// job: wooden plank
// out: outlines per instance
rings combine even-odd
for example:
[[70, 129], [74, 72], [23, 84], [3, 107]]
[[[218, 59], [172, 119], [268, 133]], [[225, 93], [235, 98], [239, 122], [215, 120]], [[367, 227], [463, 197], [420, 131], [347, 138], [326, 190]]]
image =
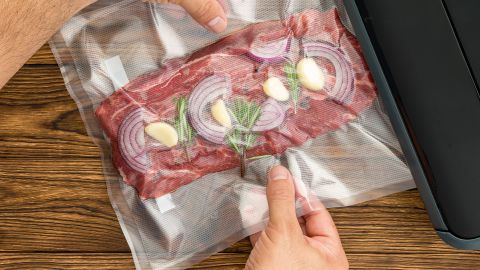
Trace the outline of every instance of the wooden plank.
[[51, 254], [45, 253], [0, 253], [0, 268], [4, 270], [25, 269], [78, 269], [96, 269], [100, 270], [105, 269], [134, 269], [133, 261], [129, 254], [121, 253], [97, 254], [93, 253], [74, 254], [68, 253], [55, 253]]
[[[90, 269], [134, 269], [133, 260], [129, 254], [121, 253], [28, 253], [0, 253], [0, 268], [5, 270], [28, 269], [69, 269], [73, 270]], [[477, 269], [480, 262], [480, 256], [473, 257], [466, 255], [425, 253], [427, 254], [388, 254], [355, 253], [348, 254], [351, 270], [369, 270], [376, 269], [403, 270], [432, 269], [444, 270], [457, 269], [461, 269], [468, 270]], [[230, 254], [220, 253], [214, 255], [189, 269], [212, 269], [235, 270], [243, 269], [244, 265], [248, 258], [248, 254]]]
[[0, 128], [0, 157], [5, 158], [9, 157], [22, 158], [42, 159], [51, 158], [56, 159], [72, 157], [82, 157], [99, 158], [99, 151], [87, 134], [76, 105], [67, 92], [58, 67], [43, 66], [37, 67], [26, 66], [21, 69], [0, 92], [0, 113], [2, 121], [2, 128]]
[[118, 222], [109, 202], [99, 160], [90, 159], [66, 161], [58, 160], [53, 162], [45, 160], [29, 161], [14, 159], [0, 159], [0, 195], [2, 199], [0, 203], [0, 251], [69, 251], [128, 252], [128, 248], [119, 227]]
[[425, 269], [448, 270], [455, 269], [468, 270], [479, 269], [480, 261], [480, 257], [472, 254], [468, 254], [468, 252], [462, 254], [450, 253], [437, 253], [433, 252], [425, 252], [414, 254], [371, 253], [361, 253], [347, 254], [350, 265], [350, 270], [359, 269], [359, 270], [363, 269], [376, 270], [380, 269], [397, 270], [412, 270]]
[[[111, 253], [107, 254], [91, 253], [79, 253], [75, 254], [67, 253], [22, 253], [18, 254], [6, 253], [0, 253], [0, 268], [4, 270], [17, 269], [100, 269], [134, 269], [133, 260], [129, 254], [121, 253]], [[225, 270], [242, 269], [248, 257], [248, 254], [236, 254], [220, 253], [214, 255], [189, 269], [221, 269]]]
[[[91, 251], [98, 252], [130, 252], [125, 241], [116, 217], [109, 201], [100, 161], [95, 159], [69, 160], [58, 160], [53, 162], [49, 160], [34, 160], [0, 159], [0, 225], [0, 251], [58, 251], [81, 252]], [[227, 250], [227, 252], [248, 252], [250, 248], [249, 242], [242, 242]]]
[[57, 63], [53, 54], [48, 44], [45, 44], [31, 57], [26, 64], [41, 64], [56, 65]]

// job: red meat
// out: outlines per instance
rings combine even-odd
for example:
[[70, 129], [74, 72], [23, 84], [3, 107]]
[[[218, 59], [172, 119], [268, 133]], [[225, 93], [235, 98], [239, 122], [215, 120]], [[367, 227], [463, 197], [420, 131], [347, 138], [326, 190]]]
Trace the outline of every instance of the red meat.
[[[146, 125], [152, 122], [162, 121], [171, 123], [176, 116], [175, 101], [179, 96], [188, 96], [201, 81], [215, 73], [229, 74], [232, 84], [232, 94], [237, 97], [242, 97], [260, 104], [267, 99], [262, 90], [262, 84], [271, 74], [285, 79], [284, 69], [285, 63], [269, 64], [261, 64], [250, 59], [247, 53], [252, 46], [284, 38], [291, 38], [289, 59], [296, 63], [302, 56], [302, 42], [309, 41], [320, 42], [338, 49], [350, 63], [353, 71], [352, 96], [348, 103], [339, 102], [326, 96], [303, 89], [301, 99], [308, 101], [308, 106], [297, 110], [289, 109], [285, 123], [279, 128], [263, 132], [258, 137], [255, 145], [246, 152], [247, 157], [282, 154], [289, 147], [300, 146], [308, 140], [339, 128], [354, 119], [369, 106], [376, 97], [376, 89], [362, 55], [357, 41], [341, 23], [336, 10], [321, 12], [309, 10], [291, 17], [286, 21], [271, 21], [252, 25], [221, 40], [185, 58], [169, 60], [161, 70], [139, 77], [117, 91], [99, 106], [96, 114], [112, 144], [113, 162], [127, 183], [135, 187], [142, 198], [155, 198], [171, 192], [207, 174], [240, 167], [240, 156], [227, 145], [214, 144], [197, 135], [187, 151], [182, 147], [170, 149], [156, 146], [152, 138], [142, 138], [142, 133], [131, 135], [137, 145], [145, 145], [144, 150], [135, 157], [129, 157], [124, 154], [129, 148], [123, 145], [133, 139], [121, 137], [126, 127], [121, 125], [134, 114], [139, 112], [143, 120], [137, 125]], [[326, 62], [324, 68], [332, 74], [336, 74], [332, 65]], [[335, 76], [331, 75], [328, 79], [335, 80]]]

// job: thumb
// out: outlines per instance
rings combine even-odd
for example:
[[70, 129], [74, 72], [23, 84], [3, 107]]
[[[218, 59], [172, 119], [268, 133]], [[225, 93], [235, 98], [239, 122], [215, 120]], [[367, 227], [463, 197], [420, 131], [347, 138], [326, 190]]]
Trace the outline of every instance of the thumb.
[[271, 169], [268, 176], [267, 197], [269, 208], [270, 224], [281, 227], [285, 226], [289, 226], [294, 224], [298, 225], [295, 209], [295, 190], [292, 177], [289, 171], [284, 166], [276, 166]]
[[177, 4], [181, 6], [199, 23], [208, 29], [214, 32], [218, 33], [224, 31], [227, 25], [226, 15], [224, 10], [220, 3], [216, 0], [172, 0], [171, 3]]

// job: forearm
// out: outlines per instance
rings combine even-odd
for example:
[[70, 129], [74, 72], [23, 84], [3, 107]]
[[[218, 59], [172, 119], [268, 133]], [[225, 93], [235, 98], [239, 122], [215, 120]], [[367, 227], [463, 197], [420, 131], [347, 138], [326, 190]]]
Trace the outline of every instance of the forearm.
[[63, 24], [68, 19], [84, 7], [96, 0], [0, 0], [0, 90], [5, 84], [18, 70]]

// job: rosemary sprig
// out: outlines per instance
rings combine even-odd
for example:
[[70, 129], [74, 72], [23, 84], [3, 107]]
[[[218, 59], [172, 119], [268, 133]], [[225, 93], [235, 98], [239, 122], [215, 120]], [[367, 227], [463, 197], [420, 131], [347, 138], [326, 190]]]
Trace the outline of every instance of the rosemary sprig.
[[194, 133], [193, 129], [188, 121], [187, 113], [187, 109], [188, 101], [186, 97], [179, 97], [176, 101], [177, 116], [175, 119], [175, 127], [178, 133], [179, 143], [183, 146], [188, 159], [190, 159], [187, 146], [193, 141]]
[[189, 123], [188, 121], [187, 112], [187, 104], [188, 102], [186, 97], [179, 97], [177, 100], [176, 109], [177, 107], [177, 117], [175, 121], [175, 125], [178, 133], [179, 138], [179, 142], [186, 144], [192, 142], [194, 135], [193, 129]]
[[233, 130], [227, 137], [228, 142], [231, 147], [238, 153], [240, 154], [242, 152], [238, 145], [241, 143], [241, 132], [237, 130]]
[[296, 114], [297, 110], [298, 102], [300, 97], [301, 93], [300, 94], [301, 89], [299, 85], [299, 80], [297, 74], [295, 65], [291, 63], [287, 63], [284, 68], [284, 72], [285, 72], [290, 89], [291, 93], [292, 100], [294, 105], [294, 111]]
[[233, 115], [236, 119], [239, 124], [247, 129], [252, 129], [259, 117], [261, 112], [261, 107], [255, 103], [251, 102], [242, 99], [238, 99], [233, 102]]
[[251, 131], [255, 124], [259, 118], [261, 113], [261, 107], [255, 103], [251, 102], [242, 99], [238, 99], [233, 102], [232, 110], [232, 114], [238, 124], [228, 136], [227, 139], [230, 145], [237, 153], [242, 154], [247, 149], [252, 147], [257, 139], [257, 135]]

